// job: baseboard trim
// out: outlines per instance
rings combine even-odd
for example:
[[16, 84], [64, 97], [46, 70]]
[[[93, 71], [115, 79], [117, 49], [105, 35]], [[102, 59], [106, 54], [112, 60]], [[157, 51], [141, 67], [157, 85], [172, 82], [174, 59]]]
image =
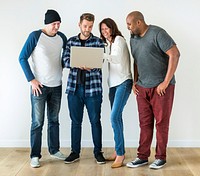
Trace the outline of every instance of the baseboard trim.
[[[193, 140], [170, 140], [168, 143], [168, 147], [200, 147], [200, 140], [195, 141]], [[30, 142], [27, 140], [1, 140], [0, 143], [0, 147], [30, 147]], [[138, 145], [138, 141], [134, 140], [128, 140], [125, 142], [125, 146], [128, 147], [137, 147]], [[93, 147], [93, 145], [92, 141], [88, 140], [82, 140], [81, 144], [83, 148], [84, 147]], [[103, 143], [103, 147], [114, 147], [114, 141], [110, 140], [105, 140], [101, 143]], [[63, 140], [60, 142], [60, 146], [63, 147], [70, 147], [71, 145], [71, 141], [69, 140]], [[43, 144], [42, 147], [47, 147], [47, 141], [44, 140], [42, 143]], [[152, 147], [155, 147], [155, 141], [152, 142]]]

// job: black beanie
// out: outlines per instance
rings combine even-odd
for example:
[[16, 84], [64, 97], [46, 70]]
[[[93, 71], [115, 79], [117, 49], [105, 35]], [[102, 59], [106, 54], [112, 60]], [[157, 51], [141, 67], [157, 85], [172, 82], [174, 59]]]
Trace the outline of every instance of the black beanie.
[[56, 21], [60, 21], [61, 23], [61, 19], [58, 13], [54, 10], [50, 10], [52, 9], [48, 10], [47, 11], [45, 14], [45, 18], [44, 22], [45, 24], [49, 24]]

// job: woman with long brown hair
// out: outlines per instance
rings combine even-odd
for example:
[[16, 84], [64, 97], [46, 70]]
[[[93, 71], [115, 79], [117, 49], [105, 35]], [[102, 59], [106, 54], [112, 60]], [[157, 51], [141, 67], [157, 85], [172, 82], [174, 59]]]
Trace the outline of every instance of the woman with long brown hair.
[[104, 41], [106, 53], [105, 53], [104, 57], [108, 62], [108, 66], [109, 74], [108, 79], [109, 93], [109, 97], [111, 108], [111, 122], [114, 134], [115, 146], [115, 151], [112, 156], [106, 159], [111, 160], [115, 162], [110, 166], [113, 168], [121, 167], [125, 158], [124, 136], [123, 133], [123, 124], [122, 113], [125, 105], [131, 92], [133, 83], [132, 78], [130, 62], [130, 56], [128, 48], [125, 40], [123, 36], [119, 30], [115, 22], [110, 18], [106, 18], [101, 21], [99, 25], [99, 29], [101, 38]]

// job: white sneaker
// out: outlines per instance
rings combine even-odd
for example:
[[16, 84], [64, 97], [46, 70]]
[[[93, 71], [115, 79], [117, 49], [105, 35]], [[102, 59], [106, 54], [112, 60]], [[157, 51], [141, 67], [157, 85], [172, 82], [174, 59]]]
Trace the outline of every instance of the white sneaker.
[[60, 160], [65, 160], [66, 158], [66, 156], [59, 151], [57, 153], [49, 155], [52, 157]]
[[30, 162], [31, 167], [36, 168], [40, 167], [39, 158], [40, 157], [34, 157], [32, 158], [31, 159], [31, 164]]

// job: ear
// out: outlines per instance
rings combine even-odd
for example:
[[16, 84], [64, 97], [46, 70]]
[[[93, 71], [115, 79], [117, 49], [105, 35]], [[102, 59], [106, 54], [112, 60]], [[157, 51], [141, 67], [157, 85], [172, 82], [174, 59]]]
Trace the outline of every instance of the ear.
[[139, 19], [137, 22], [138, 27], [139, 26], [141, 25], [141, 21]]

